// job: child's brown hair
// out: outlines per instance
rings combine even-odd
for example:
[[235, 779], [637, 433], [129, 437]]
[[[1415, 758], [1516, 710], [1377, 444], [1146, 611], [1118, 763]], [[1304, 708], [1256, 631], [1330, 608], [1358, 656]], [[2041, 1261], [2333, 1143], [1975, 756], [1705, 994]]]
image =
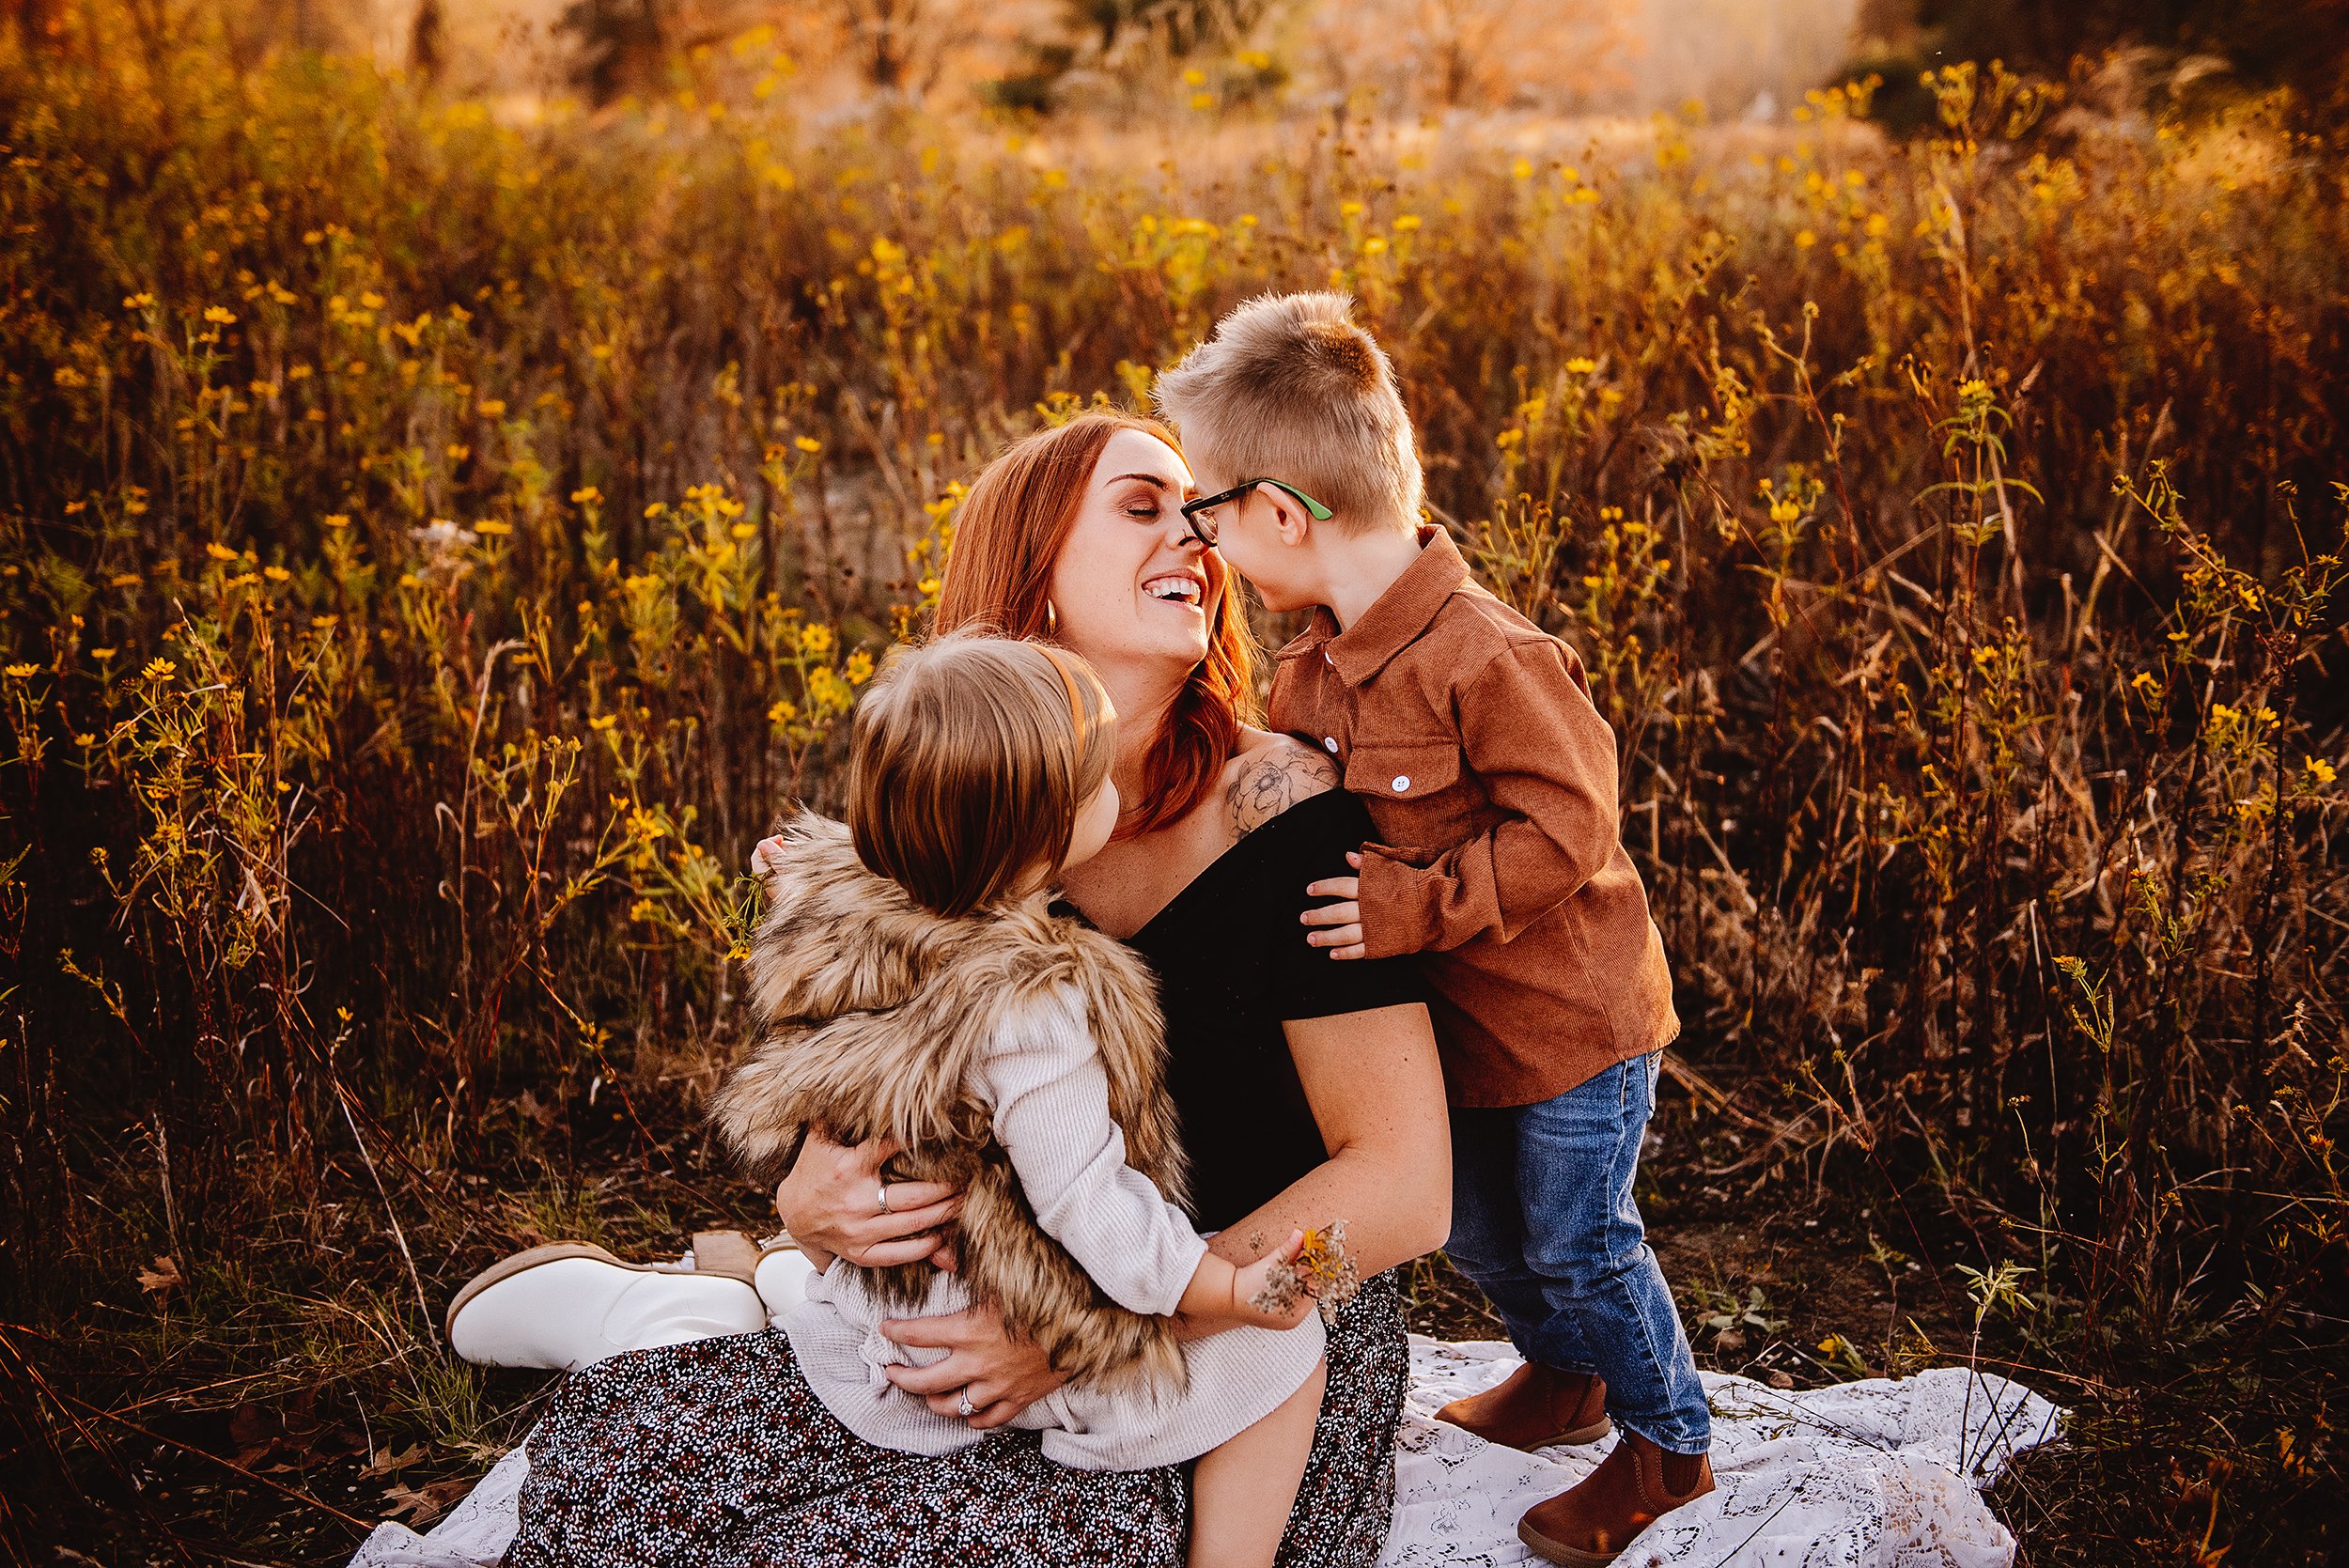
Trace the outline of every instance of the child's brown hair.
[[1106, 691], [1086, 661], [1067, 650], [972, 631], [959, 631], [892, 654], [858, 705], [851, 729], [847, 817], [858, 857], [868, 868], [899, 883], [915, 900], [941, 915], [957, 916], [996, 904], [1040, 865], [1057, 866], [1068, 852], [1078, 813], [1108, 777], [1113, 753], [1113, 714]]
[[1259, 296], [1223, 316], [1210, 336], [1158, 380], [1155, 396], [1160, 411], [1176, 425], [1194, 458], [1206, 457], [1224, 469], [1221, 483], [1270, 477], [1297, 487], [1331, 510], [1352, 531], [1416, 525], [1423, 498], [1423, 474], [1391, 362], [1371, 334], [1353, 322], [1349, 296], [1327, 292]]

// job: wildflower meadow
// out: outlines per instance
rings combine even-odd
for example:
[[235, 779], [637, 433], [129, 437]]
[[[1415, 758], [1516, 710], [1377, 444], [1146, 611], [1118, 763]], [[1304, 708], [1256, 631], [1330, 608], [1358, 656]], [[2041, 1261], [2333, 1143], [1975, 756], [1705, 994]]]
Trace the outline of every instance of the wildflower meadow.
[[[1146, 126], [905, 109], [819, 120], [797, 107], [790, 52], [764, 28], [679, 52], [662, 86], [601, 110], [553, 101], [519, 114], [355, 57], [287, 52], [241, 62], [201, 27], [157, 41], [128, 1], [85, 6], [85, 48], [0, 50], [0, 1541], [39, 1561], [339, 1561], [376, 1517], [432, 1518], [527, 1427], [546, 1385], [450, 1358], [438, 1322], [455, 1285], [505, 1250], [557, 1237], [673, 1255], [692, 1229], [771, 1218], [703, 1132], [700, 1107], [742, 1039], [749, 852], [789, 801], [835, 802], [845, 722], [890, 644], [922, 635], [966, 482], [1009, 437], [1101, 402], [1132, 409], [1223, 308], [1272, 287], [1344, 288], [1401, 371], [1440, 521], [1499, 595], [1577, 645], [1620, 744], [1625, 828], [1676, 969], [1681, 1016], [1645, 1203], [1705, 1364], [1801, 1385], [1972, 1359], [2025, 1378], [2072, 1411], [2069, 1444], [2025, 1460], [1994, 1498], [2032, 1562], [2302, 1562], [2338, 1549], [2349, 1074], [2349, 649], [2341, 611], [2349, 489], [2349, 162], [2279, 94], [2136, 124], [2077, 111], [2061, 83], [1982, 62], [1930, 71], [1928, 125], [1888, 135], [1865, 74], [1756, 116], [1386, 118], [1237, 100], [1210, 78]], [[1474, 1292], [1423, 1265], [1417, 1322], [1473, 1328]]]

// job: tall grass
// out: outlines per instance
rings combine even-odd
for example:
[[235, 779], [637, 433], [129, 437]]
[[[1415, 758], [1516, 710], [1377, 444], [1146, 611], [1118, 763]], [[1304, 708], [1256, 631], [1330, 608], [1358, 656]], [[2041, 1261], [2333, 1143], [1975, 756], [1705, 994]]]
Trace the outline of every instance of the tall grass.
[[[1965, 66], [1937, 75], [1940, 134], [1890, 147], [1823, 92], [1779, 129], [1491, 123], [1455, 132], [1293, 119], [1075, 133], [883, 116], [805, 124], [761, 36], [681, 62], [674, 94], [590, 120], [559, 107], [521, 124], [346, 62], [292, 56], [238, 74], [201, 35], [138, 45], [127, 16], [92, 6], [65, 54], [0, 56], [7, 166], [0, 174], [1, 937], [12, 974], [0, 1043], [8, 1344], [23, 1443], [77, 1473], [121, 1437], [117, 1390], [358, 1389], [404, 1433], [484, 1431], [480, 1387], [427, 1352], [444, 1285], [512, 1238], [612, 1224], [632, 1167], [664, 1162], [699, 1213], [755, 1203], [706, 1170], [692, 1114], [730, 1045], [747, 850], [789, 795], [825, 799], [839, 725], [881, 646], [919, 627], [964, 482], [1006, 436], [1100, 396], [1128, 403], [1231, 303], [1270, 287], [1349, 288], [1406, 378], [1438, 515], [1502, 594], [1580, 646], [1623, 746], [1626, 823], [1680, 974], [1687, 1068], [1724, 1188], [1859, 1193], [1887, 1254], [2024, 1269], [2036, 1353], [2106, 1378], [2149, 1348], [2273, 1369], [2338, 1339], [2344, 1108], [2342, 767], [2343, 163], [2259, 102], [2149, 138], [2046, 121], [2042, 88]], [[2286, 1435], [2271, 1470], [2306, 1474], [2322, 1432]]]

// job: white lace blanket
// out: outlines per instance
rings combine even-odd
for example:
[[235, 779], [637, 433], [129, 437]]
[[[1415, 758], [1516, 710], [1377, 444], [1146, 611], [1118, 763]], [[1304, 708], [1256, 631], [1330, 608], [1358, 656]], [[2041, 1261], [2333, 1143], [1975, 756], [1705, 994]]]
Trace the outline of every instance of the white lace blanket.
[[[2058, 1436], [2059, 1410], [2017, 1383], [1953, 1368], [1807, 1391], [1781, 1391], [1746, 1378], [1705, 1374], [1715, 1419], [1715, 1493], [1658, 1521], [1617, 1560], [1621, 1568], [2010, 1568], [2016, 1544], [1979, 1496], [2016, 1453]], [[1516, 1537], [1517, 1519], [1532, 1503], [1564, 1489], [1595, 1466], [1605, 1446], [1527, 1454], [1492, 1446], [1431, 1419], [1441, 1404], [1497, 1383], [1518, 1364], [1509, 1345], [1490, 1343], [1450, 1343], [1413, 1336], [1411, 1389], [1397, 1443], [1397, 1514], [1380, 1568], [1535, 1563]], [[516, 1499], [528, 1467], [518, 1448], [428, 1534], [386, 1522], [361, 1547], [350, 1568], [484, 1568], [497, 1562], [516, 1530]]]

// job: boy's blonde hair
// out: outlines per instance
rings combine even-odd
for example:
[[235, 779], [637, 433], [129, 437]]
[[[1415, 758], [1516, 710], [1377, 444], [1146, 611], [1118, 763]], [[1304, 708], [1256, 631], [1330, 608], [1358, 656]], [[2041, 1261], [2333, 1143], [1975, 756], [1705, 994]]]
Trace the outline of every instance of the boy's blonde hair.
[[1080, 809], [1107, 780], [1114, 751], [1110, 699], [1088, 663], [1064, 648], [961, 630], [892, 654], [857, 706], [851, 730], [847, 816], [856, 852], [867, 868], [900, 884], [916, 901], [942, 916], [957, 916], [996, 904], [1041, 863], [1057, 867], [1068, 852]]
[[1349, 532], [1417, 525], [1423, 495], [1423, 473], [1391, 361], [1373, 337], [1351, 320], [1351, 299], [1340, 292], [1262, 295], [1223, 316], [1211, 335], [1157, 380], [1156, 401], [1193, 454], [1211, 455], [1230, 483], [1263, 476], [1294, 485], [1328, 507]]

